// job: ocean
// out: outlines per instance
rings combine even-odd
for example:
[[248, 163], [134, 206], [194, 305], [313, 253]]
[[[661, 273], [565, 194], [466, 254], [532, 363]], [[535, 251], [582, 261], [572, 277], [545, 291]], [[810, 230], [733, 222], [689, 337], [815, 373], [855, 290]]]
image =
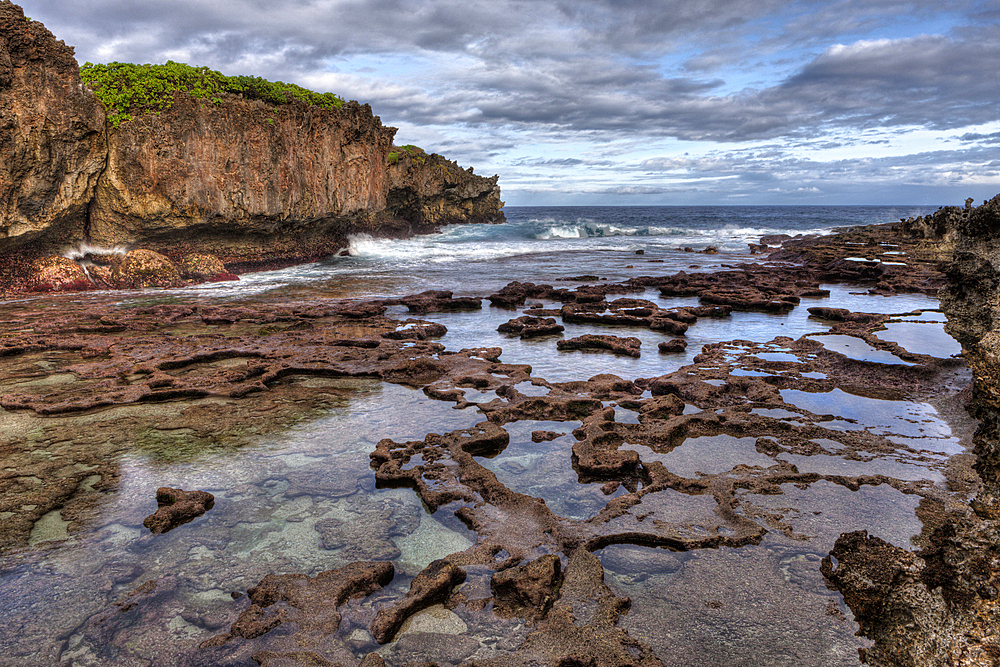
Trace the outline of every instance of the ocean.
[[[662, 275], [690, 269], [710, 270], [723, 264], [761, 258], [750, 255], [748, 245], [770, 234], [823, 234], [839, 227], [893, 222], [935, 212], [935, 207], [895, 206], [764, 206], [752, 207], [505, 207], [506, 225], [455, 225], [444, 227], [440, 233], [402, 240], [377, 239], [362, 235], [351, 237], [348, 254], [312, 264], [243, 276], [240, 282], [190, 288], [189, 293], [224, 298], [259, 293], [274, 289], [312, 289], [345, 298], [396, 296], [432, 289], [453, 290], [456, 295], [489, 294], [513, 280], [545, 283], [577, 275], [597, 275], [613, 282], [640, 275]], [[709, 246], [717, 247], [719, 255], [696, 254]], [[681, 252], [686, 246], [696, 252]]]
[[[192, 448], [183, 421], [184, 402], [142, 404], [75, 417], [42, 417], [0, 410], [13, 444], [35, 457], [64, 456], [73, 447], [45, 429], [78, 418], [81, 438], [99, 444], [102, 430], [127, 428], [134, 445], [112, 451], [119, 481], [95, 503], [97, 516], [74, 530], [57, 508], [35, 523], [28, 547], [0, 558], [0, 605], [7, 619], [0, 629], [0, 665], [207, 665], [198, 644], [226, 630], [247, 603], [241, 593], [271, 573], [316, 573], [389, 552], [399, 574], [382, 597], [400, 595], [427, 564], [473, 545], [477, 536], [447, 510], [431, 514], [410, 489], [376, 489], [368, 455], [383, 437], [402, 442], [471, 427], [485, 418], [474, 406], [459, 410], [412, 388], [361, 378], [303, 378], [302, 383], [324, 383], [328, 403], [288, 427], [267, 428], [270, 410], [263, 410], [235, 436], [204, 450]], [[224, 304], [397, 297], [437, 288], [484, 298], [513, 280], [562, 286], [717, 269], [766, 258], [750, 254], [748, 245], [769, 234], [824, 234], [838, 227], [890, 222], [934, 212], [935, 208], [887, 207], [509, 207], [506, 225], [452, 225], [435, 234], [398, 241], [352, 236], [347, 254], [302, 266], [241, 276], [241, 280], [175, 289], [28, 297], [0, 303], [0, 322], [16, 309], [58, 309], [69, 300], [93, 304], [95, 312], [163, 303]], [[612, 544], [599, 552], [612, 591], [633, 601], [620, 626], [649, 645], [667, 666], [857, 666], [859, 648], [865, 646], [840, 595], [827, 589], [818, 566], [842, 531], [862, 529], [909, 550], [923, 526], [916, 513], [922, 497], [887, 484], [862, 485], [856, 491], [822, 480], [812, 484], [784, 484], [780, 495], [748, 494], [740, 497], [770, 529], [759, 545], [680, 552]], [[557, 352], [549, 339], [523, 340], [497, 333], [497, 326], [520, 313], [484, 305], [481, 311], [420, 315], [449, 329], [438, 341], [448, 349], [502, 346], [502, 362], [532, 365], [532, 376], [563, 383], [609, 372], [627, 379], [657, 377], [693, 363], [702, 346], [732, 340], [734, 356], [748, 343], [828, 333], [831, 324], [808, 316], [812, 303], [866, 312], [910, 313], [894, 325], [900, 340], [933, 341], [931, 355], [952, 356], [958, 349], [943, 333], [936, 299], [922, 294], [875, 297], [853, 285], [837, 284], [828, 298], [807, 298], [789, 314], [738, 312], [725, 319], [701, 318], [688, 332], [683, 354], [657, 355], [661, 332], [568, 323], [564, 337], [600, 332], [641, 338], [641, 357]], [[923, 400], [885, 400], [842, 392], [812, 393], [783, 388], [782, 399], [817, 414], [832, 413], [816, 456], [759, 450], [752, 439], [723, 435], [692, 438], [665, 454], [626, 444], [684, 477], [724, 474], [735, 466], [797, 465], [799, 470], [835, 475], [879, 474], [909, 483], [943, 486], [946, 461], [963, 449], [947, 418]], [[480, 463], [513, 491], [540, 497], [559, 516], [582, 521], [596, 515], [608, 501], [598, 483], [580, 483], [572, 463], [573, 422], [509, 422], [510, 447]], [[342, 637], [327, 644], [347, 664], [376, 649], [391, 666], [434, 659], [445, 665], [517, 646], [532, 628], [521, 623], [489, 622], [460, 608], [423, 615], [417, 626], [432, 634], [464, 633], [462, 641], [435, 643], [415, 637], [378, 647], [365, 632], [363, 605], [346, 610]], [[160, 485], [205, 490], [216, 496], [216, 507], [193, 523], [155, 537], [141, 526]], [[695, 530], [717, 520], [714, 498], [669, 490], [642, 500], [644, 510]], [[53, 375], [39, 378], [37, 370], [0, 388], [1, 394], [38, 382], [42, 392], [73, 379], [59, 368], [79, 361], [69, 349], [49, 359], [27, 360]], [[889, 438], [900, 447], [887, 455], [841, 456], [837, 439], [861, 431]], [[217, 664], [253, 666], [250, 651], [268, 647], [269, 636], [233, 647]], [[664, 297], [650, 290], [638, 295], [666, 308], [698, 304], [696, 297]], [[856, 338], [828, 336], [846, 354], [867, 354]], [[797, 423], [794, 411], [763, 408], [761, 415]], [[496, 392], [466, 389], [467, 401], [493, 401]], [[761, 358], [794, 358], [778, 341]], [[549, 442], [532, 442], [537, 429], [565, 433]], [[635, 413], [616, 407], [616, 420], [637, 422]], [[403, 320], [411, 316], [399, 305], [388, 314]]]

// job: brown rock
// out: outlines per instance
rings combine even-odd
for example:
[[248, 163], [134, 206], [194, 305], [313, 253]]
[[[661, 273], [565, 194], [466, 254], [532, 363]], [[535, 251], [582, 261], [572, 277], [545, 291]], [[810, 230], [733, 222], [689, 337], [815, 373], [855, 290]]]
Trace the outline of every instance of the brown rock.
[[556, 323], [555, 318], [542, 318], [525, 315], [511, 320], [506, 323], [499, 325], [497, 331], [501, 333], [511, 333], [518, 334], [522, 338], [530, 338], [557, 334], [564, 331], [565, 327]]
[[453, 587], [465, 581], [465, 571], [444, 559], [440, 559], [433, 562], [415, 577], [407, 594], [393, 606], [380, 609], [370, 627], [371, 633], [378, 643], [383, 644], [391, 640], [396, 632], [407, 618], [417, 612], [441, 601], [450, 593]]
[[31, 273], [28, 282], [28, 290], [41, 292], [70, 291], [82, 291], [96, 288], [84, 270], [76, 261], [59, 256], [49, 256], [37, 260], [32, 263]]
[[658, 317], [651, 320], [649, 327], [654, 330], [661, 331], [674, 335], [683, 335], [689, 327], [688, 324], [669, 317]]
[[634, 337], [619, 337], [607, 335], [586, 334], [582, 336], [557, 342], [557, 349], [562, 350], [609, 351], [618, 355], [628, 356], [638, 358], [640, 354], [641, 341]]
[[[39, 22], [26, 19], [20, 7], [9, 2], [0, 4], [0, 119], [0, 225], [3, 254], [14, 253], [25, 243], [37, 243], [38, 254], [58, 253], [67, 246], [83, 241], [87, 208], [104, 167], [107, 147], [104, 110], [91, 91], [82, 86], [72, 48], [58, 40]], [[0, 270], [0, 275], [13, 268], [8, 262]]]
[[540, 618], [544, 616], [555, 599], [557, 587], [561, 581], [561, 562], [558, 556], [551, 553], [528, 563], [496, 573], [491, 580], [491, 590], [494, 596], [496, 613], [504, 618], [519, 614], [529, 619]]
[[120, 264], [114, 267], [111, 276], [112, 282], [120, 288], [170, 287], [178, 285], [180, 281], [180, 275], [175, 264], [167, 257], [147, 249], [140, 249], [129, 252]]
[[669, 341], [663, 341], [658, 344], [659, 352], [666, 354], [683, 352], [687, 346], [687, 341], [682, 338], [676, 338]]
[[386, 207], [395, 216], [420, 225], [441, 225], [455, 223], [500, 223], [506, 221], [501, 210], [503, 206], [497, 175], [490, 178], [475, 175], [472, 169], [463, 169], [456, 163], [436, 154], [429, 154], [416, 147], [393, 147], [390, 152], [397, 158], [388, 165]]
[[214, 495], [203, 491], [186, 491], [164, 487], [157, 489], [156, 497], [159, 509], [143, 521], [143, 525], [156, 535], [167, 532], [202, 515], [214, 506]]
[[[335, 633], [342, 619], [337, 609], [353, 597], [366, 596], [388, 584], [396, 573], [391, 562], [355, 562], [338, 569], [322, 572], [315, 577], [300, 574], [268, 575], [247, 592], [252, 604], [239, 617], [222, 643], [235, 636], [250, 639], [262, 636], [284, 622], [298, 623], [303, 635], [316, 643], [322, 635]], [[268, 612], [267, 608], [285, 602], [277, 611]]]
[[195, 253], [184, 257], [177, 266], [182, 277], [190, 280], [205, 281], [214, 279], [218, 276], [229, 275], [223, 262], [215, 256], [201, 253]]

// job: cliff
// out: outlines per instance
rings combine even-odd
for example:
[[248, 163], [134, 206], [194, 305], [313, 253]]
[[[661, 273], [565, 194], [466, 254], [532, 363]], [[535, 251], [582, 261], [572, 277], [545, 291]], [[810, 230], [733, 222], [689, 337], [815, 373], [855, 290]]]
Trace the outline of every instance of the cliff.
[[504, 204], [500, 199], [500, 189], [497, 185], [498, 177], [484, 178], [474, 175], [472, 168], [465, 170], [456, 163], [436, 154], [428, 154], [418, 147], [406, 146], [393, 148], [389, 156], [387, 207], [402, 218], [423, 224], [440, 225], [464, 222], [493, 223], [506, 221], [500, 211]]
[[82, 82], [72, 48], [60, 42], [39, 23], [25, 18], [19, 6], [0, 0], [0, 149], [7, 158], [0, 166], [0, 277], [9, 285], [30, 270], [31, 260], [84, 244], [109, 248], [143, 248], [161, 253], [176, 261], [191, 253], [209, 253], [221, 259], [230, 273], [288, 265], [330, 256], [345, 246], [348, 233], [363, 232], [378, 236], [404, 236], [456, 222], [504, 222], [496, 177], [485, 179], [440, 157], [389, 159], [395, 128], [385, 127], [368, 106], [353, 102], [329, 108], [296, 101], [278, 105], [227, 93], [209, 101], [178, 92], [171, 107], [154, 114], [138, 114], [114, 128], [94, 93]]
[[82, 85], [72, 48], [57, 40], [40, 23], [27, 20], [17, 6], [0, 1], [0, 168], [0, 248], [5, 254], [21, 249], [25, 244], [70, 243], [82, 240], [87, 207], [93, 198], [98, 180], [105, 167], [107, 152], [104, 111], [91, 92]]
[[208, 252], [243, 271], [264, 263], [291, 264], [329, 256], [345, 245], [344, 235], [357, 228], [376, 228], [378, 214], [386, 211], [387, 156], [395, 129], [384, 127], [368, 106], [354, 103], [330, 109], [296, 103], [275, 107], [229, 94], [218, 107], [181, 94], [166, 113], [140, 115], [108, 132], [108, 166], [97, 186], [87, 232], [88, 242], [101, 246], [142, 246], [174, 258], [192, 252]]

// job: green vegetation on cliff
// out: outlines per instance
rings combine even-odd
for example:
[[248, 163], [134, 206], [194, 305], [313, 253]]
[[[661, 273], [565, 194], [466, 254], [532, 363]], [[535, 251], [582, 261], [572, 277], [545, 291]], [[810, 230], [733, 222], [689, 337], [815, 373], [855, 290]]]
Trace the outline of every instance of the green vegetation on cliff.
[[399, 160], [401, 155], [401, 151], [410, 155], [416, 163], [421, 165], [425, 163], [427, 154], [423, 149], [414, 145], [405, 145], [395, 150], [392, 150], [387, 156], [388, 164], [396, 164]]
[[133, 114], [158, 112], [170, 108], [177, 92], [184, 92], [195, 98], [205, 99], [216, 105], [221, 104], [221, 95], [226, 93], [239, 95], [247, 99], [258, 99], [273, 105], [288, 104], [295, 100], [321, 107], [341, 107], [344, 103], [343, 98], [331, 93], [317, 93], [293, 84], [268, 81], [259, 77], [241, 76], [227, 76], [206, 67], [194, 67], [186, 64], [169, 61], [163, 65], [141, 65], [115, 62], [104, 64], [85, 63], [80, 70], [82, 80], [92, 88], [104, 107], [113, 126], [132, 119]]

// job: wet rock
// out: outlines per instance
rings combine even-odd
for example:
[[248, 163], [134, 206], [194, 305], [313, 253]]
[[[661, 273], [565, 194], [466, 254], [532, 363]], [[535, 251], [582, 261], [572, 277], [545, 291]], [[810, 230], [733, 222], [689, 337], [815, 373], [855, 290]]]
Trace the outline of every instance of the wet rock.
[[654, 312], [658, 310], [652, 302], [643, 302], [643, 305], [635, 305], [636, 300], [620, 300], [610, 303], [604, 302], [604, 292], [593, 293], [594, 299], [577, 297], [575, 302], [564, 305], [561, 309], [560, 314], [564, 322], [579, 324], [592, 324], [636, 326], [647, 327]]
[[687, 346], [687, 341], [682, 338], [676, 338], [669, 341], [663, 341], [658, 344], [658, 349], [660, 353], [668, 354], [684, 352]]
[[398, 501], [387, 500], [383, 502], [352, 503], [348, 513], [342, 518], [326, 518], [315, 523], [314, 528], [320, 535], [324, 549], [335, 551], [345, 561], [395, 560], [402, 554], [392, 538], [409, 535], [419, 526], [421, 510], [419, 506], [406, 504]]
[[825, 307], [811, 307], [806, 310], [814, 317], [831, 321], [844, 322], [870, 323], [884, 320], [888, 317], [883, 315], [864, 313], [854, 313], [846, 309]]
[[552, 431], [533, 431], [531, 435], [532, 442], [539, 443], [554, 440], [566, 434]]
[[684, 335], [689, 328], [688, 324], [669, 317], [662, 317], [660, 318], [654, 318], [649, 325], [651, 329], [664, 332], [673, 335]]
[[561, 561], [555, 554], [549, 554], [533, 561], [496, 573], [491, 580], [491, 590], [494, 596], [496, 614], [503, 616], [520, 615], [530, 620], [543, 617], [556, 598], [556, 590], [562, 580]]
[[550, 285], [536, 285], [532, 283], [524, 283], [517, 281], [513, 281], [497, 292], [487, 297], [494, 306], [511, 309], [524, 305], [528, 298], [559, 300], [574, 300], [568, 289], [556, 290]]
[[[216, 646], [236, 638], [252, 639], [264, 635], [283, 623], [295, 623], [299, 628], [300, 644], [315, 645], [324, 635], [336, 632], [342, 619], [337, 609], [352, 598], [367, 596], [385, 586], [391, 581], [395, 573], [391, 562], [357, 562], [310, 577], [302, 574], [268, 575], [248, 591], [251, 604], [231, 626], [230, 632], [203, 643], [203, 647]], [[277, 609], [268, 610], [277, 604]]]
[[30, 274], [27, 280], [27, 290], [37, 292], [80, 291], [93, 289], [97, 287], [90, 279], [83, 267], [73, 260], [60, 256], [49, 256], [34, 261], [31, 266]]
[[222, 261], [213, 255], [198, 253], [185, 256], [179, 263], [178, 269], [182, 278], [201, 282], [207, 281], [239, 279], [227, 271]]
[[214, 506], [214, 495], [204, 491], [186, 491], [166, 487], [162, 487], [157, 490], [156, 497], [159, 509], [143, 521], [143, 525], [154, 534], [159, 534], [167, 532], [202, 515]]
[[586, 334], [579, 337], [557, 341], [557, 348], [562, 351], [573, 350], [584, 350], [609, 351], [615, 354], [638, 358], [640, 354], [641, 341], [637, 338], [631, 337], [619, 337], [607, 335]]
[[654, 667], [662, 665], [650, 647], [630, 637], [626, 631], [618, 627], [619, 617], [627, 612], [631, 604], [629, 598], [619, 598], [604, 584], [604, 570], [596, 556], [581, 549], [573, 554], [566, 568], [559, 597], [546, 617], [528, 637], [518, 651], [519, 662], [523, 664], [533, 661], [543, 664], [574, 665], [590, 665], [594, 667]]
[[406, 305], [410, 312], [417, 313], [445, 312], [481, 309], [481, 299], [472, 297], [464, 297], [454, 298], [452, 291], [442, 290], [431, 290], [398, 299], [402, 305]]
[[443, 325], [436, 323], [426, 322], [415, 320], [407, 320], [404, 324], [394, 331], [387, 332], [382, 334], [382, 338], [393, 340], [425, 340], [429, 338], [438, 338], [444, 336], [447, 332], [447, 328]]
[[122, 288], [136, 289], [148, 287], [172, 287], [180, 284], [180, 273], [170, 258], [150, 250], [139, 249], [128, 252], [122, 262], [114, 267], [111, 274], [111, 279], [115, 286]]
[[430, 632], [407, 633], [396, 641], [392, 650], [392, 658], [399, 664], [411, 667], [429, 667], [444, 664], [464, 664], [482, 646], [477, 638], [470, 636]]
[[444, 599], [450, 593], [452, 588], [465, 581], [465, 571], [442, 558], [433, 562], [414, 579], [407, 594], [392, 606], [380, 609], [370, 628], [371, 633], [378, 643], [383, 644], [391, 640], [404, 621], [411, 615]]
[[565, 327], [556, 323], [555, 318], [543, 318], [525, 315], [511, 320], [506, 323], [499, 325], [497, 331], [501, 333], [507, 333], [518, 334], [522, 338], [530, 338], [548, 335], [554, 335], [564, 331]]
[[[863, 662], [877, 667], [906, 664], [915, 667], [929, 667], [945, 664], [987, 665], [995, 662], [992, 649], [998, 617], [995, 604], [989, 601], [977, 603], [948, 601], [940, 588], [935, 588], [937, 574], [913, 553], [891, 545], [865, 531], [842, 534], [829, 556], [822, 560], [821, 571], [843, 594], [861, 628], [860, 634], [876, 641], [873, 647], [860, 650]], [[962, 656], [961, 660], [953, 662], [950, 656]], [[929, 574], [932, 586], [927, 584]]]

